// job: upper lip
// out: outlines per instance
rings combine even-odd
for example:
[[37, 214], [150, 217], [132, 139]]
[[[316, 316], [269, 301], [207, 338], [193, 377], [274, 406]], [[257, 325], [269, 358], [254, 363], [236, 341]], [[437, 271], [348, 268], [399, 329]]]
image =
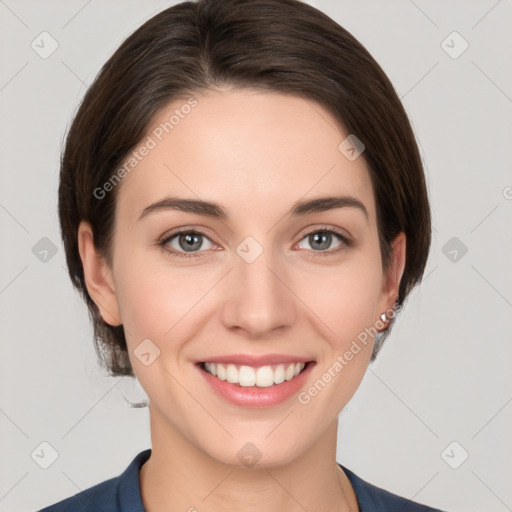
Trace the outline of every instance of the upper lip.
[[199, 363], [205, 362], [212, 363], [225, 363], [229, 364], [250, 366], [257, 367], [269, 365], [274, 365], [284, 363], [306, 363], [312, 361], [311, 358], [296, 356], [297, 355], [275, 354], [262, 355], [236, 354], [229, 355], [210, 357], [196, 362]]

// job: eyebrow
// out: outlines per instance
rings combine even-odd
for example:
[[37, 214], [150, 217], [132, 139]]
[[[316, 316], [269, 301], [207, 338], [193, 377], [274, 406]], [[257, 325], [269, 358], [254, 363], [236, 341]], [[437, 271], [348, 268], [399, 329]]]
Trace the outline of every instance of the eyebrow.
[[[229, 218], [227, 210], [218, 203], [192, 199], [186, 199], [175, 197], [167, 197], [144, 208], [138, 218], [140, 220], [153, 213], [168, 210], [175, 210], [192, 213], [225, 220]], [[296, 201], [286, 215], [289, 217], [295, 217], [342, 208], [355, 208], [363, 212], [368, 222], [369, 215], [365, 205], [359, 200], [351, 196], [331, 196], [302, 201]]]

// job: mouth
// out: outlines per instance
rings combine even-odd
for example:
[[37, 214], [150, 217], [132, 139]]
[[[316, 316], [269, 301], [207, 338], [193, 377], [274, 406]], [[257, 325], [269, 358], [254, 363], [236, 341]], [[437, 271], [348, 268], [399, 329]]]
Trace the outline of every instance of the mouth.
[[205, 372], [219, 380], [224, 381], [242, 388], [267, 388], [280, 385], [284, 383], [295, 379], [313, 365], [315, 361], [299, 362], [297, 361], [270, 365], [258, 366], [239, 365], [231, 363], [199, 362], [198, 366]]

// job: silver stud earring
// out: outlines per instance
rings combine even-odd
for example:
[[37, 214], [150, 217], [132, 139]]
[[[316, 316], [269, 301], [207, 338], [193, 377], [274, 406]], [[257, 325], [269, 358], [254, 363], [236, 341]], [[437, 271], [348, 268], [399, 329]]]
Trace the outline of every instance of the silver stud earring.
[[387, 318], [387, 317], [386, 313], [383, 313], [380, 317], [380, 318], [382, 322], [386, 322]]

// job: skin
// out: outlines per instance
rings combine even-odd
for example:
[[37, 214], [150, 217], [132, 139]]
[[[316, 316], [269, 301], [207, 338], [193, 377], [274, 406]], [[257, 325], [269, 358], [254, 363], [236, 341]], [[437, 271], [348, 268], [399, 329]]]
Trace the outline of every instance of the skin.
[[[393, 265], [384, 273], [378, 241], [375, 197], [364, 158], [349, 161], [337, 148], [346, 135], [331, 114], [314, 102], [293, 96], [247, 89], [211, 89], [195, 95], [198, 103], [121, 182], [117, 198], [112, 269], [93, 247], [91, 226], [82, 221], [78, 235], [87, 288], [109, 325], [124, 325], [130, 357], [136, 376], [149, 397], [152, 454], [139, 473], [143, 503], [149, 512], [188, 510], [209, 511], [239, 510], [296, 511], [358, 510], [355, 495], [346, 475], [336, 464], [337, 416], [358, 388], [367, 368], [373, 347], [373, 339], [305, 406], [294, 397], [274, 407], [251, 409], [230, 404], [211, 390], [193, 363], [217, 355], [282, 353], [307, 357], [317, 362], [304, 389], [308, 389], [366, 327], [375, 326], [381, 314], [394, 305], [405, 262], [405, 237], [402, 232], [393, 242]], [[177, 210], [160, 211], [137, 220], [143, 208], [170, 195], [218, 202], [230, 212], [226, 221]], [[293, 218], [284, 215], [295, 201], [340, 194], [356, 197], [367, 207], [368, 219], [358, 208], [348, 207]], [[195, 259], [175, 258], [157, 243], [160, 237], [181, 226], [205, 233]], [[327, 225], [352, 238], [354, 244], [346, 246], [334, 235], [325, 249], [308, 236]], [[248, 235], [257, 240], [264, 252], [249, 264], [235, 250]], [[161, 355], [146, 367], [133, 352], [147, 337], [159, 348]], [[243, 466], [236, 453], [249, 441], [263, 454], [253, 468]], [[180, 100], [169, 105], [156, 116], [148, 134], [186, 101]], [[189, 255], [179, 236], [166, 245]]]

